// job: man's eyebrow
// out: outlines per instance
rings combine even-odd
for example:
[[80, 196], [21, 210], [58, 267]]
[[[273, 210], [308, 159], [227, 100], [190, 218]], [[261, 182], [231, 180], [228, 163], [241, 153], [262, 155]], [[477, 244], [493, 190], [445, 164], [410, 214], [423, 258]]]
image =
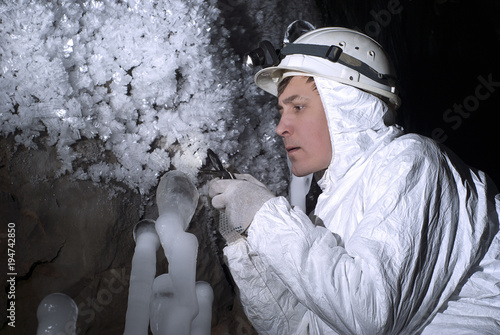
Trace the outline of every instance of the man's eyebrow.
[[[282, 103], [285, 105], [292, 103], [297, 100], [301, 100], [305, 101], [310, 100], [310, 98], [296, 94], [294, 95], [292, 95], [284, 99]], [[283, 106], [279, 103], [278, 102], [277, 109], [279, 110], [283, 109]]]

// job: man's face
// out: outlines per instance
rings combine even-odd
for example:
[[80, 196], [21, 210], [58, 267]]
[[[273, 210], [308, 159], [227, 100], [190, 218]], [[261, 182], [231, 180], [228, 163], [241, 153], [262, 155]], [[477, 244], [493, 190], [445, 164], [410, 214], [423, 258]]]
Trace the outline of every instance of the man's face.
[[308, 77], [294, 76], [291, 80], [283, 92], [278, 98], [278, 110], [282, 116], [276, 129], [276, 133], [283, 138], [284, 144], [289, 158], [292, 164], [292, 173], [296, 176], [304, 176], [327, 168], [332, 158], [332, 147], [326, 117], [319, 93], [315, 88], [314, 81], [307, 82]]

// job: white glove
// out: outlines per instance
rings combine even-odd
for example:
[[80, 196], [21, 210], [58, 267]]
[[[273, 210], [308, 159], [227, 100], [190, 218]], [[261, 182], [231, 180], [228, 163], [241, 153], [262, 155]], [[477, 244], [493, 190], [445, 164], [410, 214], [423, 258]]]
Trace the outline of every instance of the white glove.
[[215, 179], [211, 181], [209, 189], [209, 194], [212, 199], [212, 204], [215, 208], [225, 212], [229, 226], [239, 233], [244, 233], [250, 225], [256, 212], [261, 208], [264, 203], [275, 196], [267, 189], [265, 185], [260, 182], [252, 176], [247, 174], [238, 174], [234, 176], [238, 179]]

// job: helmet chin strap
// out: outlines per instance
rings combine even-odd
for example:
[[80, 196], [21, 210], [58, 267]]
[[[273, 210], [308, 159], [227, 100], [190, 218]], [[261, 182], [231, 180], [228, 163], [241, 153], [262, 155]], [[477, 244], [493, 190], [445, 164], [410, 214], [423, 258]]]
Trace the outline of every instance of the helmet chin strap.
[[342, 48], [334, 45], [328, 46], [324, 45], [291, 43], [286, 45], [280, 50], [279, 54], [282, 59], [285, 55], [299, 54], [320, 57], [328, 60], [332, 62], [340, 64], [356, 71], [368, 78], [376, 82], [386, 86], [395, 87], [395, 78], [385, 74], [381, 74], [367, 64], [343, 52]]

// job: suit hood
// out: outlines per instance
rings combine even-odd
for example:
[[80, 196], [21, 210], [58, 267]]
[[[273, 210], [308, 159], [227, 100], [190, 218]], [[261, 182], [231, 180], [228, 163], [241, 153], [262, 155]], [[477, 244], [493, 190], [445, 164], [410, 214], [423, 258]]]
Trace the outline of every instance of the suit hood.
[[332, 147], [332, 158], [328, 168], [323, 177], [318, 183], [323, 190], [344, 177], [353, 168], [364, 163], [380, 146], [390, 142], [394, 138], [402, 134], [402, 129], [394, 125], [395, 114], [385, 102], [373, 95], [351, 86], [345, 85], [325, 78], [315, 77], [315, 82], [325, 110]]

